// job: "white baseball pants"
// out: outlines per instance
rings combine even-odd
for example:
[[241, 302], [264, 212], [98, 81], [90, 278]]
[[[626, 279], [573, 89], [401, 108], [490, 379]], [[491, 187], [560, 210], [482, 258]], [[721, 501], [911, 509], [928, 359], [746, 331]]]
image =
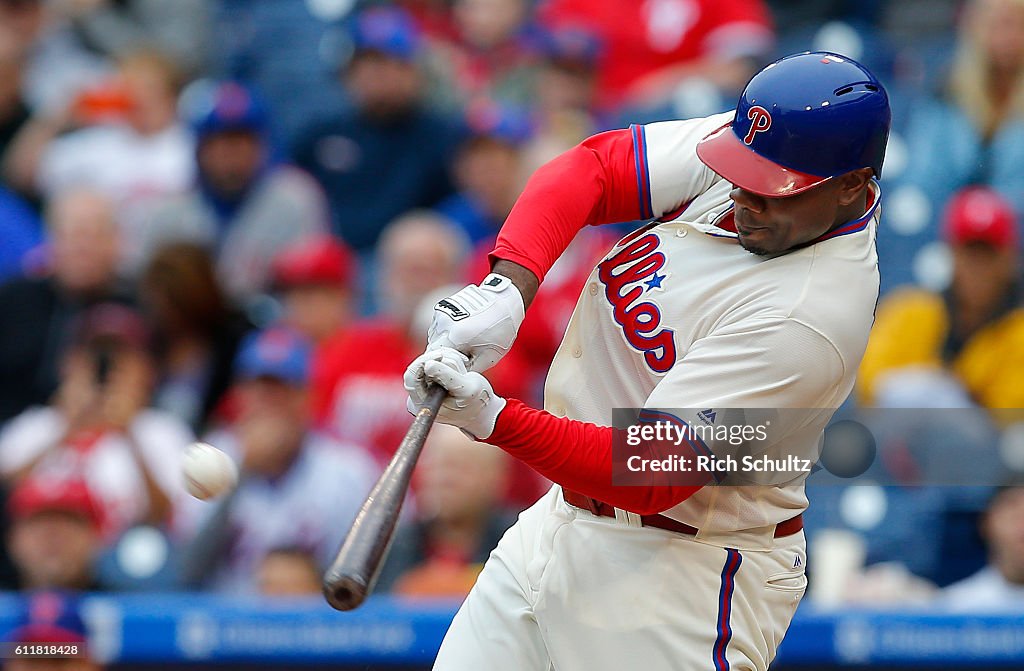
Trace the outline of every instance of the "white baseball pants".
[[621, 671], [629, 668], [650, 671], [766, 671], [806, 589], [804, 532], [778, 539], [770, 551], [741, 551], [705, 544], [687, 536], [658, 529], [631, 526], [612, 518], [598, 517], [564, 503], [557, 485], [521, 516], [492, 553], [475, 586], [451, 624], [435, 662], [434, 671]]

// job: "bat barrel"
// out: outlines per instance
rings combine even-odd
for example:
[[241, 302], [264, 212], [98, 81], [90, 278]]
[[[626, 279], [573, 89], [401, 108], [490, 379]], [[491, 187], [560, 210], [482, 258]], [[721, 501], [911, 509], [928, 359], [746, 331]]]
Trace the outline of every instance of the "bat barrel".
[[345, 611], [357, 608], [373, 589], [391, 544], [413, 471], [427, 436], [439, 409], [447, 394], [443, 387], [432, 385], [424, 406], [419, 412], [388, 465], [364, 502], [323, 581], [323, 592], [328, 603], [336, 609]]
[[363, 603], [369, 591], [367, 585], [359, 582], [350, 577], [341, 577], [329, 589], [325, 589], [325, 596], [329, 604], [337, 610], [342, 611], [354, 610]]

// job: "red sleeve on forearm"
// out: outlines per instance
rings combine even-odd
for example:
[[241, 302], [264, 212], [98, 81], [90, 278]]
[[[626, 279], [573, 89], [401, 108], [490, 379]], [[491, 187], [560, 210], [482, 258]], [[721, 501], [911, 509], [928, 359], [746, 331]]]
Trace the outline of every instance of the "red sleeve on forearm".
[[583, 226], [632, 221], [651, 217], [650, 194], [642, 125], [629, 129], [610, 131], [593, 136], [538, 169], [528, 182], [501, 230], [490, 258], [492, 264], [499, 259], [512, 261], [527, 268], [541, 280]]
[[566, 488], [622, 509], [642, 515], [660, 513], [682, 502], [701, 489], [700, 485], [681, 484], [677, 478], [656, 477], [653, 486], [614, 486], [612, 443], [615, 429], [581, 421], [557, 417], [545, 411], [533, 409], [516, 399], [508, 399], [506, 406], [499, 415], [493, 432], [485, 442], [497, 446], [530, 466], [542, 475]]

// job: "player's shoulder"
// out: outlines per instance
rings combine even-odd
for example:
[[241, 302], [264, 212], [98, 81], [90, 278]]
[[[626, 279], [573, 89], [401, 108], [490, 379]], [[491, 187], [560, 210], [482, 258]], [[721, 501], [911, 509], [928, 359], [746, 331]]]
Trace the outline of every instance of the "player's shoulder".
[[700, 138], [728, 124], [734, 118], [734, 109], [724, 112], [702, 117], [657, 121], [640, 125], [648, 136], [654, 134], [660, 139], [666, 139], [676, 136], [683, 136], [692, 135], [703, 131]]
[[706, 117], [681, 120], [662, 121], [631, 128], [639, 166], [646, 175], [646, 186], [641, 179], [641, 191], [649, 190], [651, 211], [656, 217], [676, 211], [683, 203], [691, 203], [723, 180], [698, 158], [696, 151], [697, 144], [705, 137], [729, 123], [734, 115], [731, 111]]
[[636, 140], [650, 161], [658, 162], [665, 159], [671, 163], [673, 158], [677, 160], [684, 154], [696, 158], [695, 147], [700, 140], [732, 121], [734, 113], [730, 111], [705, 117], [659, 121], [631, 127]]
[[872, 231], [863, 231], [842, 241], [829, 240], [763, 262], [764, 274], [759, 274], [758, 282], [764, 287], [766, 282], [773, 290], [766, 292], [765, 308], [795, 321], [818, 333], [832, 343], [846, 361], [855, 361], [866, 345], [879, 293], [879, 276]]
[[843, 263], [822, 262], [820, 258], [793, 286], [792, 302], [787, 315], [819, 333], [830, 341], [843, 356], [844, 360], [851, 361], [857, 360], [866, 346], [879, 292], [879, 278], [877, 267], [866, 268], [861, 266], [842, 269]]

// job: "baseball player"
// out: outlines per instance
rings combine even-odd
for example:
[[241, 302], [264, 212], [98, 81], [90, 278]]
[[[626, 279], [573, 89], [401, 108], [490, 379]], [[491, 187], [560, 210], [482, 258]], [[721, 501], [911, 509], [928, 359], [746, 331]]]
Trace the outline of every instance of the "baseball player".
[[[875, 237], [880, 193], [877, 185], [891, 120], [887, 93], [869, 70], [844, 56], [821, 52], [787, 56], [752, 77], [734, 112], [701, 119], [664, 122], [596, 135], [540, 169], [532, 178], [503, 227], [492, 256], [492, 274], [437, 304], [427, 350], [405, 372], [411, 407], [419, 406], [431, 381], [450, 391], [438, 418], [514, 455], [557, 484], [505, 534], [451, 625], [434, 665], [439, 671], [491, 669], [512, 671], [768, 669], [805, 589], [805, 544], [801, 514], [807, 504], [802, 485], [712, 486], [681, 482], [652, 487], [612, 486], [612, 408], [695, 408], [673, 417], [682, 426], [711, 421], [731, 408], [818, 408], [780, 439], [809, 456], [828, 419], [850, 392], [868, 336], [878, 289]], [[590, 275], [549, 371], [543, 412], [497, 395], [480, 373], [506, 353], [544, 273], [583, 225], [640, 219], [650, 222], [617, 243]]]

